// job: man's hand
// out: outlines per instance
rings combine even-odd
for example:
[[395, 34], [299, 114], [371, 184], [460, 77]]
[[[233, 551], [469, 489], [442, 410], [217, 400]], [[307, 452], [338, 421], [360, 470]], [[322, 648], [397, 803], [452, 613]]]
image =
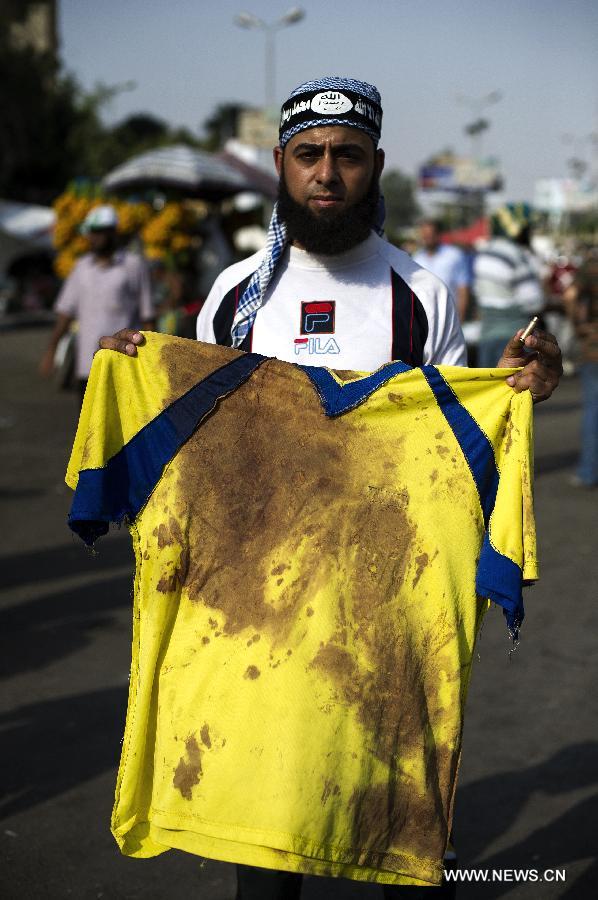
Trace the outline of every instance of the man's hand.
[[553, 335], [537, 330], [525, 339], [525, 344], [521, 344], [520, 337], [524, 332], [521, 328], [506, 346], [500, 359], [497, 364], [498, 367], [523, 367], [522, 371], [507, 378], [507, 382], [517, 393], [530, 389], [534, 403], [548, 399], [557, 386], [563, 372], [561, 352], [556, 339]]
[[46, 351], [42, 357], [38, 369], [40, 375], [45, 378], [49, 378], [53, 373], [55, 352], [54, 348], [50, 347]]
[[137, 346], [143, 344], [145, 340], [144, 336], [139, 331], [130, 329], [122, 329], [113, 335], [101, 337], [99, 341], [99, 349], [110, 349], [131, 356], [137, 356]]

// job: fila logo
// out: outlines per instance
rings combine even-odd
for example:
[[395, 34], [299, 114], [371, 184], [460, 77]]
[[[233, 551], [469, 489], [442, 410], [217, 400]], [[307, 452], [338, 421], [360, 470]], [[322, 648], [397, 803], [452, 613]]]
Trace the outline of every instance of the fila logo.
[[301, 301], [300, 335], [328, 334], [333, 334], [335, 330], [335, 301]]
[[336, 354], [340, 353], [340, 348], [334, 338], [322, 339], [318, 337], [312, 337], [308, 338], [298, 338], [294, 340], [295, 350], [295, 356], [305, 351], [309, 354]]

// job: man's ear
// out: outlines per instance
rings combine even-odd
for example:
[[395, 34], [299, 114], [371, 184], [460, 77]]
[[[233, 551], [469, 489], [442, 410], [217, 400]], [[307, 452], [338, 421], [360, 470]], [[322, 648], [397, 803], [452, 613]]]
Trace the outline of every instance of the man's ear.
[[273, 158], [277, 173], [280, 177], [282, 171], [283, 159], [283, 152], [282, 147], [278, 146], [273, 149]]
[[385, 162], [385, 152], [381, 149], [377, 149], [376, 152], [375, 162], [376, 162], [377, 175], [380, 176], [383, 170]]

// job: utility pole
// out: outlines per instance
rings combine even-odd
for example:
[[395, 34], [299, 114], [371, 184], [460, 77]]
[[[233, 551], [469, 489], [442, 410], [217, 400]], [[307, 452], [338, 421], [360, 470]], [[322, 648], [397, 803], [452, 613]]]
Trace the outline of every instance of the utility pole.
[[292, 7], [282, 17], [271, 23], [267, 23], [250, 12], [240, 12], [234, 18], [235, 25], [247, 29], [261, 29], [265, 35], [265, 85], [264, 98], [266, 111], [270, 113], [276, 106], [276, 72], [275, 39], [277, 33], [283, 28], [297, 23], [304, 19], [306, 14], [304, 10], [299, 7]]

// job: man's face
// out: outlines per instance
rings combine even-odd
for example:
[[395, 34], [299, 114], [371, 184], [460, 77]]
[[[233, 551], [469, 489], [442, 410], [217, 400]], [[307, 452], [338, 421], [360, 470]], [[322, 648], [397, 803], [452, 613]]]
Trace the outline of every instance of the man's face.
[[99, 256], [103, 256], [110, 255], [114, 250], [116, 243], [116, 233], [114, 228], [104, 228], [100, 229], [93, 229], [89, 232], [88, 237], [92, 253]]
[[423, 246], [427, 251], [435, 251], [439, 245], [440, 241], [438, 231], [436, 227], [433, 223], [425, 222], [420, 227], [420, 239]]
[[289, 235], [295, 244], [315, 253], [332, 254], [348, 249], [367, 237], [372, 226], [378, 198], [378, 180], [384, 164], [384, 152], [375, 149], [372, 140], [361, 130], [345, 126], [331, 126], [308, 129], [294, 136], [285, 146], [284, 153], [279, 147], [274, 150], [274, 159], [281, 183], [279, 210], [289, 229]]

